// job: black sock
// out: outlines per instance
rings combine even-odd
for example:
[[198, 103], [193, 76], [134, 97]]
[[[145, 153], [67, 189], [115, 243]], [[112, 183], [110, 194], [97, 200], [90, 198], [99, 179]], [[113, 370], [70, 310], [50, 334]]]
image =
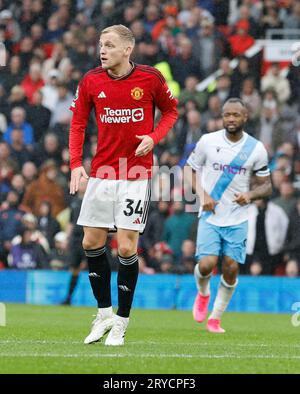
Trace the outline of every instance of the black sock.
[[79, 276], [78, 274], [75, 275], [73, 274], [70, 281], [68, 293], [67, 298], [70, 302], [71, 298], [71, 297], [77, 284]]
[[129, 317], [131, 307], [133, 299], [135, 289], [139, 272], [138, 259], [136, 253], [133, 256], [127, 257], [118, 256], [119, 260], [118, 279], [117, 278], [118, 288], [118, 301], [119, 305], [117, 315], [123, 317]]
[[110, 285], [111, 279], [111, 270], [109, 262], [107, 256], [106, 251], [106, 246], [97, 249], [89, 250], [84, 250], [87, 257], [88, 266], [89, 270], [89, 278], [93, 293], [98, 304], [98, 308], [105, 308], [111, 306], [111, 289]]

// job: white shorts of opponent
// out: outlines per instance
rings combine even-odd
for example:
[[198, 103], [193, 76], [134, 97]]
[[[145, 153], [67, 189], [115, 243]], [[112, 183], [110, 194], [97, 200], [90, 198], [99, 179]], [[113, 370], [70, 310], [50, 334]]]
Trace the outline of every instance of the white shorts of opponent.
[[145, 227], [150, 203], [151, 187], [151, 179], [130, 181], [126, 180], [112, 180], [96, 178], [89, 178], [87, 188], [82, 203], [80, 214], [76, 224], [89, 227], [97, 227], [108, 228], [112, 231], [118, 228], [138, 231], [142, 233]]

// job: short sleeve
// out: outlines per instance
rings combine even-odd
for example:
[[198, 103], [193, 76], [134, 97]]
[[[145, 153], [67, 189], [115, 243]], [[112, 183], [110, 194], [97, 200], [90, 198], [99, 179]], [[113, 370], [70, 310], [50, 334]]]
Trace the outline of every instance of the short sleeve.
[[268, 163], [269, 163], [268, 156], [268, 154], [265, 148], [261, 142], [259, 142], [257, 148], [256, 160], [255, 160], [253, 168], [253, 172], [255, 176], [264, 177], [268, 176], [270, 175], [270, 171]]
[[203, 135], [198, 142], [193, 152], [192, 152], [187, 160], [187, 164], [193, 168], [196, 171], [200, 170], [201, 168], [205, 163], [206, 159], [205, 146], [205, 138]]

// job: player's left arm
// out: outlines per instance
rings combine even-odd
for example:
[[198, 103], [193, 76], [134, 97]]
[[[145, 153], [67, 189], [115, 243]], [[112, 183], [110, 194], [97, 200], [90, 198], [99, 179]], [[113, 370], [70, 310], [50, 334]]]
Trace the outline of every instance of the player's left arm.
[[258, 199], [262, 199], [268, 197], [272, 194], [272, 187], [271, 178], [272, 177], [268, 176], [263, 177], [255, 176], [255, 180], [252, 188], [253, 189], [248, 192], [235, 194], [235, 197], [234, 202], [236, 202], [240, 205], [246, 205]]
[[159, 79], [156, 75], [154, 81], [153, 99], [155, 106], [157, 106], [161, 113], [161, 118], [154, 131], [148, 135], [135, 136], [142, 141], [137, 148], [135, 154], [137, 156], [143, 156], [149, 153], [159, 141], [165, 137], [169, 131], [174, 125], [178, 117], [177, 105], [178, 103], [177, 99], [174, 97], [162, 75], [161, 75]]
[[270, 175], [270, 171], [268, 165], [268, 155], [266, 150], [261, 143], [260, 145], [260, 149], [258, 149], [257, 156], [258, 157], [254, 165], [253, 169], [254, 181], [252, 187], [248, 192], [235, 194], [235, 198], [236, 199], [232, 200], [240, 205], [245, 205], [249, 204], [253, 201], [269, 197], [272, 193], [272, 184]]

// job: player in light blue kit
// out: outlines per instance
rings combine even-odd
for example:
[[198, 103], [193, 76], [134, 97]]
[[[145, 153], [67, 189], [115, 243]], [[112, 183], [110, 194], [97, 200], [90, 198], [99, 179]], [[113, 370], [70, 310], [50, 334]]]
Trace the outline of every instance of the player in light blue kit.
[[247, 119], [247, 111], [243, 101], [238, 98], [231, 98], [224, 104], [222, 113], [224, 129], [202, 136], [193, 152], [188, 159], [187, 163], [192, 169], [192, 184], [200, 198], [201, 205], [199, 215], [199, 220], [196, 255], [198, 262], [195, 268], [195, 277], [198, 293], [192, 310], [195, 321], [202, 322], [206, 319], [210, 297], [210, 279], [213, 269], [217, 265], [219, 257], [223, 255], [223, 260], [221, 281], [213, 307], [207, 323], [207, 330], [216, 333], [224, 333], [225, 331], [220, 325], [222, 315], [229, 303], [238, 282], [239, 264], [245, 263], [248, 220], [247, 206], [254, 200], [264, 198], [270, 195], [272, 190], [267, 152], [262, 143], [246, 133], [243, 129]]

